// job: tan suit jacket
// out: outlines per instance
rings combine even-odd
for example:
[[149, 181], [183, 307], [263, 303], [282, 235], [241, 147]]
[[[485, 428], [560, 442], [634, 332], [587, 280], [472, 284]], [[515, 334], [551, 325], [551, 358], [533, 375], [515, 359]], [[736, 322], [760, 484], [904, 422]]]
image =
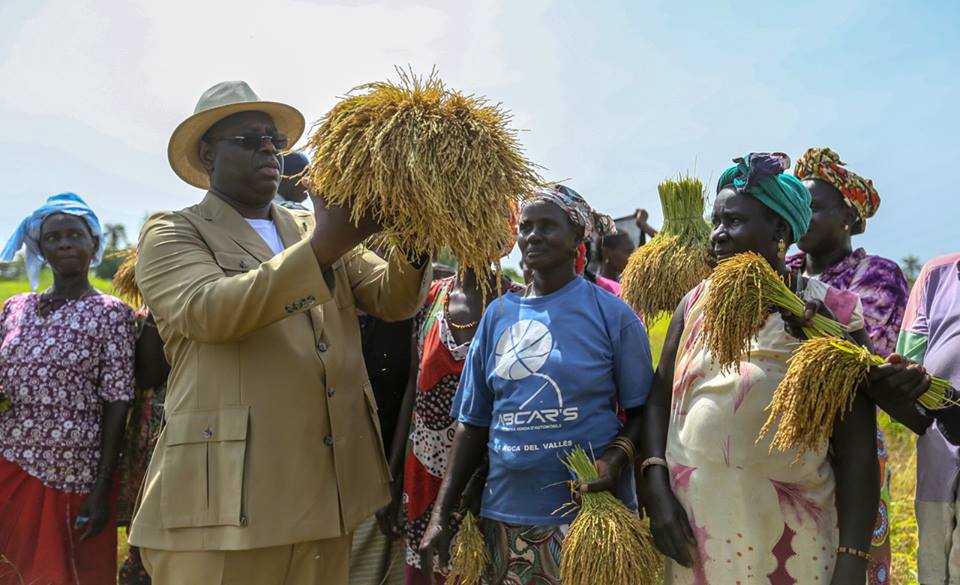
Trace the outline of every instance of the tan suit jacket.
[[132, 523], [131, 544], [163, 550], [243, 550], [335, 537], [349, 532], [388, 500], [389, 474], [383, 452], [376, 405], [362, 359], [357, 309], [390, 321], [411, 317], [421, 306], [431, 274], [430, 265], [418, 270], [397, 257], [386, 262], [359, 247], [333, 265], [334, 288], [330, 291], [307, 240], [314, 223], [311, 215], [272, 205], [271, 214], [286, 249], [277, 256], [234, 209], [209, 192], [201, 203], [177, 212], [162, 212], [149, 218], [140, 235], [136, 277], [146, 303], [155, 316], [171, 368], [165, 403], [166, 422], [145, 478], [139, 508]]

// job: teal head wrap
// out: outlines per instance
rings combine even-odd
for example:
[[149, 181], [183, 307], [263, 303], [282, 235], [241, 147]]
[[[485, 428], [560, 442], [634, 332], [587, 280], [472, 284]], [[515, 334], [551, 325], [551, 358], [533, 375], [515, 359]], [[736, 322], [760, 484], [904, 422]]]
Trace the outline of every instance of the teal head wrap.
[[801, 181], [790, 175], [783, 174], [791, 165], [789, 157], [781, 153], [750, 153], [746, 157], [734, 159], [736, 165], [727, 169], [720, 177], [717, 187], [718, 194], [722, 189], [733, 186], [739, 193], [748, 193], [783, 218], [791, 228], [794, 242], [798, 241], [807, 231], [812, 218], [811, 195]]

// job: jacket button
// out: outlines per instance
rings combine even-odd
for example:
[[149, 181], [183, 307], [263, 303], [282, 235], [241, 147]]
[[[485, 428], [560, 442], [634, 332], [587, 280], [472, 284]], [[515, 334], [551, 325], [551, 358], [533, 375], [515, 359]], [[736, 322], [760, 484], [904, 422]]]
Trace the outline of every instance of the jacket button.
[[245, 269], [248, 267], [248, 263], [244, 260], [241, 260], [239, 264], [239, 265], [241, 269]]
[[319, 352], [323, 353], [327, 351], [328, 350], [328, 346], [324, 341], [323, 343], [322, 341], [318, 343], [317, 348]]
[[241, 515], [240, 520], [240, 526], [245, 527], [248, 525], [248, 519], [245, 515]]
[[332, 397], [334, 396], [336, 391], [335, 390], [333, 387], [328, 387], [326, 392], [328, 397]]
[[332, 436], [326, 436], [323, 441], [325, 445], [329, 447], [333, 446], [334, 442], [334, 440]]
[[212, 438], [214, 433], [213, 433], [212, 429], [208, 428], [203, 431], [203, 434], [204, 438], [208, 439]]

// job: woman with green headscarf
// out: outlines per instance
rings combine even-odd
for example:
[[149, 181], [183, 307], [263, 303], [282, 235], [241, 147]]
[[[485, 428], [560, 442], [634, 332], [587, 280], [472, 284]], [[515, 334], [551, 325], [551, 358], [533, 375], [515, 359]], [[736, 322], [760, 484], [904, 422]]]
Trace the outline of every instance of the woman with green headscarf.
[[[667, 585], [731, 584], [739, 583], [863, 585], [878, 494], [874, 409], [869, 399], [858, 395], [852, 411], [835, 424], [829, 446], [810, 453], [769, 451], [773, 432], [757, 443], [773, 393], [786, 372], [786, 363], [799, 339], [798, 321], [772, 312], [737, 369], [725, 372], [714, 362], [701, 335], [709, 278], [685, 296], [672, 319], [651, 395], [644, 416], [644, 460], [641, 467], [649, 493], [647, 505], [657, 546], [668, 556]], [[807, 319], [825, 306], [856, 338], [863, 339], [862, 311], [857, 297], [787, 270], [785, 251], [807, 231], [811, 219], [810, 194], [801, 182], [782, 172], [791, 165], [785, 154], [752, 154], [739, 159], [720, 177], [712, 217], [711, 249], [719, 261], [743, 252], [759, 253], [807, 303]]]

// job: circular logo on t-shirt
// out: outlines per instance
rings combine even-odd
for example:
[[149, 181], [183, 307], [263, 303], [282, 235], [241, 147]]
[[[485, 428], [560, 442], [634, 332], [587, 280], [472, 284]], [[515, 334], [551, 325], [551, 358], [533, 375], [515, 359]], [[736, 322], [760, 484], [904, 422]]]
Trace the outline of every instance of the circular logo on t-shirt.
[[521, 380], [534, 374], [542, 368], [548, 357], [553, 347], [552, 335], [546, 325], [539, 321], [533, 320], [521, 320], [504, 331], [497, 343], [495, 349], [496, 365], [495, 372], [499, 377], [510, 380]]

